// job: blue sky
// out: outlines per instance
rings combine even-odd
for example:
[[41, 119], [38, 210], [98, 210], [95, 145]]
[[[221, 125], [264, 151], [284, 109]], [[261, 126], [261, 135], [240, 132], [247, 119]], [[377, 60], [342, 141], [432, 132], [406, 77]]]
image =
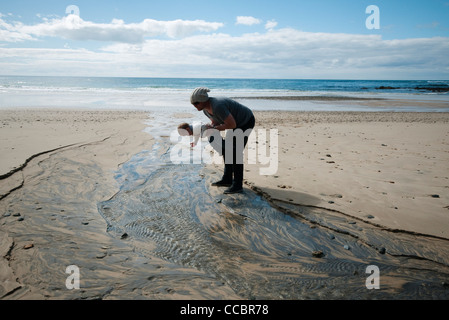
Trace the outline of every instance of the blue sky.
[[[402, 0], [344, 0], [288, 1], [246, 0], [206, 1], [202, 0], [126, 1], [112, 0], [78, 1], [74, 0], [30, 1], [14, 0], [0, 3], [0, 69], [2, 74], [33, 75], [73, 75], [185, 77], [291, 78], [390, 79], [449, 79], [449, 5], [449, 0], [406, 1]], [[380, 29], [367, 29], [365, 22], [370, 15], [365, 12], [369, 4], [379, 7]], [[76, 5], [80, 11], [79, 16], [66, 14], [66, 7]]]

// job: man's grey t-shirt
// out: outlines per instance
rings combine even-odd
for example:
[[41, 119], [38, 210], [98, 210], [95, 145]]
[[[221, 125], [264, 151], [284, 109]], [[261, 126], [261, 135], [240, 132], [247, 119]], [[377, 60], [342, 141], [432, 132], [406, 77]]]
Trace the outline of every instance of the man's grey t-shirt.
[[238, 128], [242, 127], [247, 124], [253, 115], [252, 111], [247, 107], [229, 98], [215, 98], [211, 97], [209, 101], [210, 101], [212, 108], [213, 115], [212, 115], [204, 109], [203, 111], [206, 116], [213, 121], [218, 124], [223, 124], [225, 119], [231, 114], [234, 118], [236, 122]]

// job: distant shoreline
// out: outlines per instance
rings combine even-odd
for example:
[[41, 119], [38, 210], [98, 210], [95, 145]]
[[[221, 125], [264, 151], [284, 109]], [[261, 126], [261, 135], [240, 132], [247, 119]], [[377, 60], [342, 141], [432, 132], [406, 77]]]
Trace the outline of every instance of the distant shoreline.
[[255, 110], [354, 111], [449, 111], [449, 92], [440, 92], [445, 88], [449, 88], [449, 80], [437, 81], [321, 80], [234, 79], [128, 78], [110, 78], [106, 77], [96, 78], [74, 77], [0, 77], [0, 108], [33, 108], [37, 107], [52, 108], [73, 108], [119, 110], [136, 110], [157, 111], [161, 108], [187, 110], [191, 108], [189, 97], [195, 87], [209, 87], [211, 96], [233, 97]]
[[345, 101], [352, 100], [350, 101], [365, 100], [369, 101], [376, 100], [374, 101], [381, 100], [390, 100], [387, 98], [361, 97], [336, 96], [335, 96], [250, 96], [246, 97], [234, 97], [231, 99], [260, 100], [282, 100], [299, 101], [304, 100], [304, 101], [308, 100], [323, 101]]

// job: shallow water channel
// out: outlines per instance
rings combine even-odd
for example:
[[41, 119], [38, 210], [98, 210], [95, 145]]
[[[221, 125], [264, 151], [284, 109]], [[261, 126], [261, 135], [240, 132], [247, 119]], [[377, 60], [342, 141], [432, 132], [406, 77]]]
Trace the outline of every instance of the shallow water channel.
[[[200, 164], [173, 164], [170, 160], [170, 149], [173, 145], [167, 137], [162, 137], [155, 144], [153, 150], [143, 151], [122, 166], [116, 177], [121, 185], [120, 191], [110, 199], [98, 204], [99, 211], [107, 222], [109, 231], [132, 239], [135, 250], [144, 256], [154, 255], [184, 267], [194, 268], [212, 275], [229, 286], [244, 299], [443, 299], [449, 297], [449, 269], [445, 264], [409, 254], [390, 254], [388, 250], [389, 244], [394, 252], [393, 240], [386, 233], [383, 242], [387, 248], [387, 252], [360, 237], [337, 226], [321, 225], [312, 219], [304, 218], [306, 208], [298, 207], [301, 214], [296, 215], [292, 209], [280, 210], [261, 195], [246, 187], [244, 194], [224, 195], [223, 190], [209, 185], [222, 174]], [[373, 234], [377, 239], [383, 236], [369, 230], [365, 230], [365, 234]], [[326, 213], [310, 212], [311, 217]], [[372, 272], [373, 264], [378, 272]]]

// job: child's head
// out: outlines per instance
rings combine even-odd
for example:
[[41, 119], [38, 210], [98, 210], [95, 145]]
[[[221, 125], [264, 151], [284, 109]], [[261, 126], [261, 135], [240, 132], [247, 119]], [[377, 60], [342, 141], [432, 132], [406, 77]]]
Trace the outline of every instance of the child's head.
[[188, 136], [193, 135], [193, 133], [192, 126], [187, 123], [183, 123], [178, 126], [178, 132], [180, 136]]

